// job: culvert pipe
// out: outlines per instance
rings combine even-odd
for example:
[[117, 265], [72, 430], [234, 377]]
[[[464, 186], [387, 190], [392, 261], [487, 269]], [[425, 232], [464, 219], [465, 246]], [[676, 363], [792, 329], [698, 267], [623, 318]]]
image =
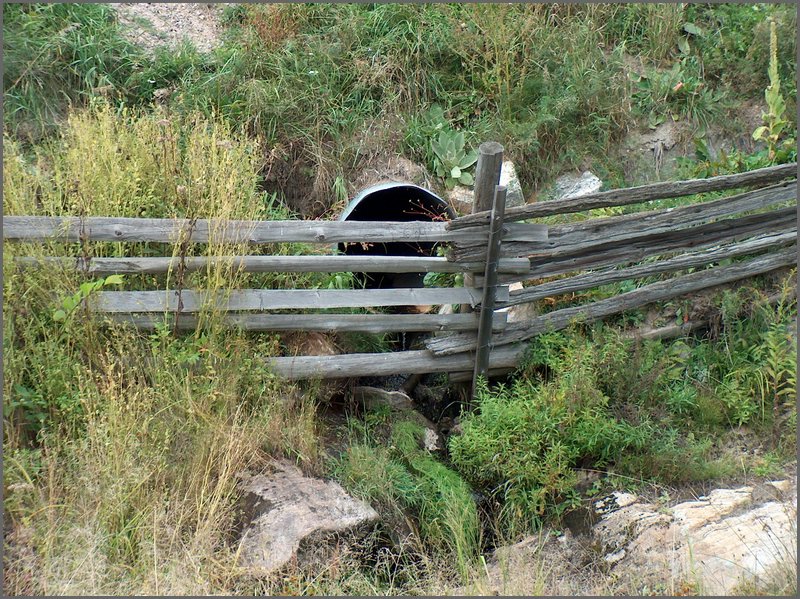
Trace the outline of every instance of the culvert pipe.
[[[340, 216], [341, 221], [432, 221], [449, 220], [457, 216], [447, 202], [432, 192], [414, 184], [398, 182], [390, 182], [374, 185], [364, 189], [352, 199]], [[341, 243], [337, 246], [339, 252], [348, 255], [405, 256], [427, 257], [436, 255], [436, 242], [392, 242], [367, 244]], [[355, 273], [367, 288], [390, 288], [423, 287], [423, 281], [426, 273]]]

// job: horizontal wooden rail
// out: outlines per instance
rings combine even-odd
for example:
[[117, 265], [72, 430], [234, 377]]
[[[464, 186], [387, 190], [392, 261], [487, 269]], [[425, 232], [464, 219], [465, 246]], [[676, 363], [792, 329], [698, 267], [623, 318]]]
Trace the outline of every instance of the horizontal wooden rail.
[[[739, 218], [722, 220], [689, 229], [651, 235], [647, 233], [635, 235], [621, 243], [604, 243], [601, 239], [573, 248], [570, 252], [558, 255], [554, 252], [543, 252], [530, 258], [531, 270], [528, 275], [501, 275], [498, 280], [504, 284], [617, 265], [635, 263], [650, 257], [674, 252], [709, 248], [719, 244], [741, 241], [765, 233], [783, 234], [797, 230], [797, 214], [793, 207]], [[479, 276], [476, 280], [476, 287], [483, 284]]]
[[[355, 332], [376, 334], [392, 332], [425, 332], [478, 330], [477, 313], [463, 314], [289, 314], [221, 314], [221, 321], [224, 326], [249, 331], [292, 331]], [[160, 325], [173, 326], [174, 320], [171, 313], [158, 314], [107, 314], [103, 316], [114, 322], [132, 324], [143, 330], [151, 330]], [[179, 329], [194, 330], [198, 325], [198, 317], [191, 315], [184, 315], [176, 321]], [[507, 323], [507, 312], [495, 312], [492, 324], [494, 331], [502, 331]]]
[[607, 244], [600, 240], [575, 247], [569, 252], [531, 257], [531, 272], [528, 278], [550, 276], [608, 265], [638, 261], [647, 257], [674, 251], [706, 248], [725, 241], [734, 241], [770, 232], [784, 232], [797, 228], [797, 216], [795, 207], [733, 219], [728, 219], [694, 227], [690, 229], [655, 234], [643, 233], [635, 234], [631, 238]]
[[[452, 372], [448, 374], [448, 379], [450, 383], [459, 383], [470, 382], [474, 380], [473, 372]], [[513, 373], [516, 369], [516, 365], [512, 367], [492, 368], [487, 373], [487, 378], [495, 378], [507, 375]]]
[[[237, 256], [185, 257], [184, 267], [187, 272], [199, 271], [226, 265], [234, 269], [252, 273], [279, 272], [308, 273], [313, 272], [382, 272], [391, 273], [424, 272], [454, 273], [467, 272], [483, 272], [486, 265], [482, 262], [456, 263], [440, 257], [393, 256], [370, 256], [325, 255], [321, 256]], [[85, 261], [80, 257], [16, 257], [15, 262], [28, 267], [55, 266], [79, 270], [96, 275], [119, 274], [160, 274], [176, 269], [181, 261], [180, 257], [153, 257], [91, 258]], [[526, 274], [531, 267], [528, 258], [509, 258], [500, 260], [498, 269], [502, 274]]]
[[[198, 312], [206, 308], [231, 311], [294, 309], [360, 308], [382, 306], [461, 304], [479, 305], [482, 297], [482, 289], [457, 287], [453, 288], [424, 288], [321, 290], [258, 290], [254, 289], [236, 290], [210, 297], [204, 292], [185, 290], [180, 293], [176, 291], [103, 291], [90, 298], [90, 306], [94, 311], [114, 313], [159, 312], [174, 312], [187, 313]], [[508, 287], [500, 287], [497, 296], [504, 295], [500, 301], [509, 301]]]
[[510, 293], [510, 300], [503, 307], [527, 303], [549, 297], [586, 290], [617, 282], [683, 270], [695, 267], [705, 266], [725, 259], [758, 253], [763, 251], [787, 246], [797, 242], [797, 229], [780, 234], [760, 236], [741, 242], [701, 251], [684, 254], [665, 260], [623, 268], [614, 268], [598, 272], [592, 272], [529, 287]]
[[[656, 235], [662, 233], [689, 229], [713, 220], [797, 200], [796, 182], [791, 182], [740, 194], [713, 201], [675, 208], [585, 221], [549, 227], [547, 242], [530, 243], [522, 242], [503, 243], [503, 256], [517, 256], [530, 255], [550, 250], [553, 256], [570, 252], [576, 247], [601, 240], [606, 244], [628, 240], [640, 234]], [[451, 251], [451, 257], [457, 261], [485, 259], [486, 245], [470, 244], [457, 244]]]
[[[506, 222], [561, 214], [581, 212], [594, 209], [628, 205], [663, 199], [682, 197], [702, 193], [771, 184], [787, 179], [797, 178], [797, 163], [764, 168], [740, 174], [724, 175], [703, 179], [695, 179], [677, 182], [662, 182], [641, 186], [607, 191], [526, 205], [509, 209], [505, 216]], [[455, 230], [489, 222], [491, 212], [484, 211], [455, 219], [447, 225], [451, 230]]]
[[[654, 302], [667, 300], [675, 297], [770, 272], [797, 263], [797, 245], [732, 265], [715, 267], [644, 286], [635, 290], [589, 304], [557, 310], [534, 318], [527, 322], [509, 324], [504, 332], [492, 339], [493, 347], [524, 341], [544, 332], [560, 330], [575, 322], [592, 322], [628, 310], [635, 309]], [[474, 351], [476, 343], [476, 334], [458, 334], [429, 339], [425, 346], [439, 356]]]
[[[407, 222], [383, 221], [247, 221], [196, 220], [193, 224], [189, 219], [167, 219], [112, 217], [88, 217], [4, 216], [3, 237], [7, 240], [39, 241], [43, 240], [78, 241], [82, 238], [91, 241], [176, 243], [186, 237], [193, 243], [258, 244], [295, 242], [332, 244], [339, 243], [436, 242], [460, 241], [464, 243], [488, 243], [488, 226], [477, 226], [458, 231], [448, 231], [446, 222], [411, 221]], [[542, 241], [547, 239], [547, 226], [537, 224], [514, 224], [506, 227], [506, 238], [521, 241]]]
[[[438, 357], [425, 350], [399, 352], [360, 354], [348, 354], [329, 356], [307, 356], [271, 358], [267, 362], [268, 367], [279, 376], [293, 380], [343, 378], [366, 376], [386, 376], [394, 374], [405, 374], [451, 372], [472, 368], [474, 361], [472, 354], [468, 353]], [[495, 350], [490, 354], [489, 368], [515, 367], [526, 348], [509, 345]]]

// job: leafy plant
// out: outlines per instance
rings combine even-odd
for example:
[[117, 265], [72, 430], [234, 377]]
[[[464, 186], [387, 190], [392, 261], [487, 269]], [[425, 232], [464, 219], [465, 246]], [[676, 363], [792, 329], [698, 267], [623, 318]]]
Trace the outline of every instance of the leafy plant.
[[479, 411], [465, 416], [462, 422], [463, 434], [450, 439], [449, 447], [454, 465], [473, 484], [488, 491], [501, 505], [500, 522], [505, 532], [514, 535], [535, 529], [546, 515], [556, 514], [574, 504], [576, 479], [573, 468], [580, 462], [601, 466], [612, 461], [624, 450], [637, 451], [645, 448], [649, 435], [646, 427], [635, 428], [612, 417], [604, 407], [608, 400], [596, 389], [592, 367], [573, 355], [570, 367], [549, 383], [532, 382], [522, 378], [491, 392], [484, 383], [479, 391]]
[[754, 140], [766, 142], [768, 149], [768, 159], [771, 163], [788, 161], [796, 156], [796, 139], [790, 135], [780, 143], [784, 133], [790, 123], [784, 116], [786, 111], [786, 105], [780, 90], [780, 77], [778, 73], [777, 42], [776, 24], [773, 19], [770, 23], [770, 62], [768, 71], [770, 84], [765, 91], [765, 99], [769, 110], [768, 114], [762, 112], [762, 119], [765, 124], [757, 128], [752, 135]]
[[431, 145], [434, 156], [434, 171], [437, 176], [444, 178], [447, 189], [452, 189], [458, 183], [468, 186], [474, 184], [474, 178], [466, 169], [472, 167], [477, 161], [477, 151], [473, 150], [466, 152], [464, 133], [450, 130], [442, 130]]
[[113, 285], [121, 285], [124, 281], [123, 275], [111, 275], [94, 281], [83, 282], [80, 286], [78, 291], [62, 300], [61, 307], [53, 312], [52, 317], [56, 322], [65, 322], [68, 318], [75, 310], [79, 306], [92, 295], [105, 287]]

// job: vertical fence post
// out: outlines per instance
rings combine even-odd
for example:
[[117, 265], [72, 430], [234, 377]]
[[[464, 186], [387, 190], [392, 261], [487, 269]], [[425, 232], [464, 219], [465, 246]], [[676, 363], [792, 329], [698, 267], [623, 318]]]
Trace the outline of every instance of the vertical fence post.
[[[492, 209], [495, 193], [495, 188], [499, 183], [502, 167], [504, 147], [496, 142], [489, 141], [481, 144], [478, 150], [478, 158], [476, 168], [472, 213], [487, 211]], [[464, 287], [474, 287], [474, 276], [468, 272], [464, 277]], [[471, 311], [466, 305], [459, 311], [464, 312]]]
[[[495, 188], [499, 183], [501, 174], [504, 148], [499, 142], [488, 141], [481, 144], [478, 149], [478, 158], [476, 166], [472, 213], [487, 211], [492, 209], [495, 193]], [[469, 382], [458, 386], [463, 403], [470, 405], [473, 391], [470, 389]], [[475, 287], [475, 276], [470, 273], [464, 273], [464, 287]], [[473, 312], [472, 307], [468, 305], [461, 305], [457, 311], [464, 313]]]
[[480, 312], [472, 390], [472, 405], [476, 398], [476, 387], [480, 377], [486, 377], [488, 372], [493, 320], [496, 298], [498, 271], [498, 264], [500, 253], [507, 190], [506, 186], [496, 185], [492, 210], [484, 278], [483, 295]]

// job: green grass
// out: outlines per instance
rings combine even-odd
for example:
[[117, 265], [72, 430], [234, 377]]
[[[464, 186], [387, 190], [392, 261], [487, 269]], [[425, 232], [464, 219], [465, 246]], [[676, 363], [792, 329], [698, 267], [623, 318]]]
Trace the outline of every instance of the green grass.
[[[316, 216], [331, 208], [338, 186], [380, 153], [402, 152], [432, 168], [431, 137], [423, 122], [430, 107], [440, 105], [444, 125], [465, 134], [468, 149], [489, 138], [503, 142], [529, 190], [549, 181], [553, 172], [587, 163], [613, 180], [619, 178], [618, 165], [607, 153], [635, 121], [652, 123], [671, 118], [687, 118], [699, 129], [728, 122], [726, 103], [748, 97], [757, 100], [765, 86], [769, 43], [766, 18], [777, 19], [780, 68], [791, 116], [794, 112], [794, 12], [787, 6], [615, 5], [560, 6], [538, 5], [377, 5], [244, 5], [225, 11], [226, 44], [205, 56], [188, 46], [147, 58], [123, 41], [107, 7], [61, 5], [5, 6], [7, 110], [5, 128], [34, 140], [61, 118], [68, 100], [79, 105], [102, 89], [118, 101], [149, 106], [157, 89], [170, 89], [167, 105], [176, 112], [217, 113], [267, 144], [263, 173], [287, 170], [292, 184], [280, 180], [274, 185], [296, 210]], [[642, 61], [645, 78], [630, 77], [624, 64], [632, 59]], [[78, 28], [59, 35], [67, 22], [79, 23]], [[731, 72], [748, 74], [746, 78], [725, 76]]]
[[[263, 363], [282, 349], [279, 336], [224, 331], [214, 313], [205, 312], [197, 330], [175, 336], [166, 326], [150, 333], [110, 329], [83, 319], [80, 309], [64, 319], [53, 316], [86, 280], [77, 272], [19, 270], [13, 255], [160, 255], [180, 252], [177, 245], [97, 243], [88, 248], [58, 245], [4, 244], [4, 505], [9, 531], [3, 581], [12, 594], [260, 594], [418, 594], [475, 577], [488, 530], [502, 541], [536, 529], [587, 499], [576, 490], [575, 468], [605, 470], [609, 483], [672, 485], [736, 475], [774, 476], [793, 454], [797, 415], [786, 406], [794, 400], [796, 350], [786, 339], [797, 304], [787, 296], [770, 308], [755, 285], [718, 296], [716, 334], [706, 338], [631, 344], [609, 325], [539, 336], [512, 384], [483, 390], [480, 410], [464, 419], [464, 434], [453, 438], [445, 461], [419, 448], [419, 427], [378, 412], [351, 421], [350, 446], [334, 465], [324, 461], [316, 406], [325, 394], [311, 385], [302, 392], [276, 380]], [[629, 130], [673, 119], [688, 121], [700, 140], [703, 128], [725, 128], [733, 107], [747, 100], [763, 106], [769, 60], [769, 17], [777, 21], [777, 68], [789, 122], [785, 137], [796, 137], [795, 14], [790, 5], [244, 4], [224, 9], [225, 44], [206, 55], [187, 45], [148, 56], [123, 38], [109, 6], [86, 4], [5, 4], [4, 17], [4, 214], [281, 219], [335, 214], [351, 194], [354, 175], [396, 153], [434, 169], [434, 141], [442, 130], [463, 133], [466, 151], [491, 138], [503, 143], [528, 192], [545, 185], [564, 168], [592, 168], [614, 187], [626, 184], [613, 149]], [[295, 460], [311, 473], [334, 473], [351, 492], [379, 507], [387, 529], [408, 527], [414, 540], [390, 552], [375, 538], [316, 572], [291, 573], [279, 581], [242, 581], [235, 566], [235, 473], [279, 454]], [[186, 277], [188, 287], [222, 291], [236, 287], [347, 287], [353, 281], [342, 275], [244, 274], [222, 267]], [[761, 459], [738, 464], [720, 448], [722, 437], [741, 425], [752, 428], [772, 446]], [[687, 176], [739, 171], [764, 165], [764, 154], [711, 156], [698, 144], [698, 161], [685, 164]], [[175, 272], [163, 277], [127, 276], [123, 289], [154, 289], [177, 284]], [[354, 335], [339, 340], [345, 349], [387, 350], [391, 339]], [[245, 252], [243, 246], [193, 246], [188, 253], [212, 256]], [[297, 244], [246, 249], [251, 252], [299, 254], [314, 250]], [[595, 297], [619, 292], [623, 285], [595, 291]], [[479, 512], [473, 497], [489, 496]]]
[[[722, 292], [717, 299], [722, 321], [721, 335], [706, 340], [644, 341], [635, 344], [608, 325], [599, 325], [584, 333], [579, 329], [541, 335], [531, 344], [525, 364], [511, 384], [480, 390], [478, 411], [464, 416], [462, 435], [451, 438], [449, 447], [455, 469], [477, 488], [491, 494], [501, 506], [498, 525], [511, 539], [538, 528], [544, 520], [579, 505], [574, 468], [596, 469], [662, 485], [677, 485], [732, 476], [738, 466], [714, 450], [733, 426], [752, 425], [775, 451], [772, 462], [790, 459], [796, 424], [791, 407], [795, 402], [796, 350], [787, 333], [797, 306], [790, 294], [791, 276], [776, 307], [754, 288]], [[758, 462], [748, 466], [760, 472], [770, 464]]]
[[127, 78], [143, 63], [142, 52], [119, 36], [111, 9], [105, 5], [62, 4], [3, 4], [4, 129], [29, 142], [36, 142], [45, 135], [54, 133], [57, 126], [64, 118], [70, 105], [81, 105], [92, 95], [122, 96]]
[[401, 418], [392, 423], [388, 422], [389, 414], [377, 412], [367, 415], [364, 427], [356, 423], [354, 442], [334, 466], [335, 475], [348, 490], [374, 504], [382, 514], [388, 527], [402, 529], [409, 516], [413, 517], [416, 529], [407, 540], [411, 549], [426, 553], [444, 577], [453, 577], [465, 581], [476, 563], [480, 546], [480, 527], [477, 510], [470, 488], [457, 474], [420, 448], [423, 430], [419, 425]]

